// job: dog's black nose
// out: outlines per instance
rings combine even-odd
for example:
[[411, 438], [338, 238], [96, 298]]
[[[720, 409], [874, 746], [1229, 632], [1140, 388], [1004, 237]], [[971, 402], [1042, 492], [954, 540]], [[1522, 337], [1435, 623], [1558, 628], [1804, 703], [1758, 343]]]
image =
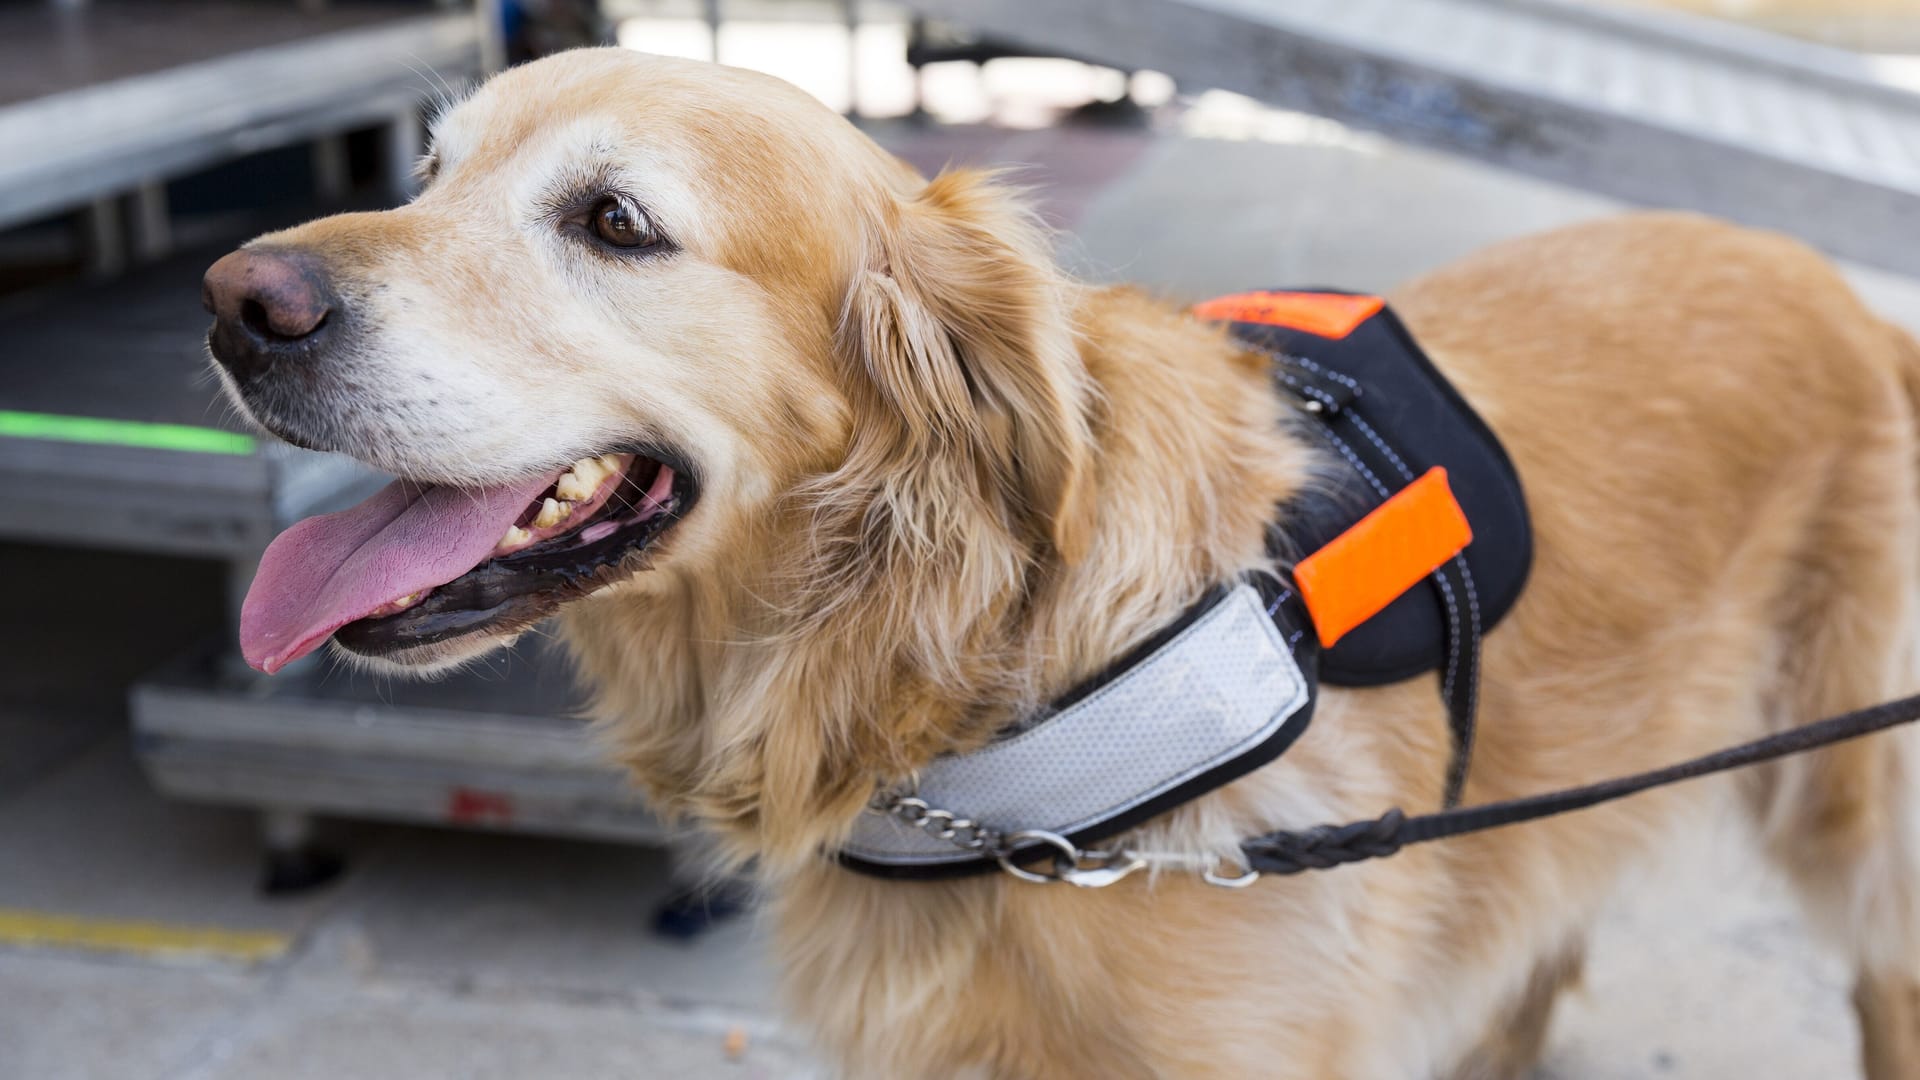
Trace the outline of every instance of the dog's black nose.
[[335, 306], [321, 259], [306, 252], [269, 249], [242, 249], [222, 257], [207, 272], [203, 281], [203, 305], [216, 318], [209, 340], [214, 357], [238, 379], [250, 379], [269, 369], [276, 361], [308, 353], [327, 324]]

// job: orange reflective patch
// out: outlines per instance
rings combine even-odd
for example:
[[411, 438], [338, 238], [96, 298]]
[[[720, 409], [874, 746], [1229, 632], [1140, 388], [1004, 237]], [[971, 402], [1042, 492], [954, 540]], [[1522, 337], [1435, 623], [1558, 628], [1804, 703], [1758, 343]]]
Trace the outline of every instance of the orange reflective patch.
[[1321, 293], [1255, 291], [1216, 298], [1194, 306], [1193, 313], [1201, 319], [1253, 323], [1281, 326], [1336, 340], [1345, 338], [1357, 327], [1382, 309], [1384, 301], [1380, 297]]
[[1331, 647], [1348, 632], [1372, 617], [1460, 552], [1472, 539], [1470, 527], [1450, 488], [1445, 468], [1434, 467], [1294, 568], [1294, 578], [1323, 646]]

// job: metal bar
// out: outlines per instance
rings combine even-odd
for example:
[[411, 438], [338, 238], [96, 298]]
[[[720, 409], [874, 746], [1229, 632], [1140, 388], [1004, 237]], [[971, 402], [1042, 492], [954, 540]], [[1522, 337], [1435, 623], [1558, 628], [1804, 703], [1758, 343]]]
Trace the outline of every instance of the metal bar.
[[134, 188], [127, 196], [127, 216], [132, 260], [136, 262], [151, 262], [167, 257], [174, 250], [167, 190], [163, 182], [148, 181]]
[[100, 279], [115, 277], [124, 272], [129, 262], [126, 230], [122, 207], [113, 198], [99, 198], [87, 204], [81, 216], [86, 273], [89, 277]]
[[408, 201], [419, 191], [419, 180], [414, 171], [415, 164], [425, 147], [425, 131], [418, 103], [410, 101], [397, 111], [384, 128], [386, 185], [390, 197], [396, 201]]
[[860, 17], [858, 0], [842, 0], [841, 7], [848, 40], [847, 87], [847, 116], [856, 117], [860, 114], [860, 96], [861, 84], [859, 76], [860, 63], [859, 50], [859, 39]]
[[316, 831], [316, 821], [312, 814], [303, 809], [271, 805], [261, 811], [260, 826], [262, 843], [270, 850], [293, 851], [313, 843]]
[[506, 67], [506, 44], [504, 38], [504, 21], [502, 15], [502, 0], [478, 0], [474, 7], [473, 15], [480, 44], [480, 69], [482, 73], [494, 73]]
[[327, 135], [313, 141], [310, 149], [313, 184], [316, 200], [323, 204], [332, 205], [345, 201], [351, 189], [349, 156], [346, 137], [342, 135]]

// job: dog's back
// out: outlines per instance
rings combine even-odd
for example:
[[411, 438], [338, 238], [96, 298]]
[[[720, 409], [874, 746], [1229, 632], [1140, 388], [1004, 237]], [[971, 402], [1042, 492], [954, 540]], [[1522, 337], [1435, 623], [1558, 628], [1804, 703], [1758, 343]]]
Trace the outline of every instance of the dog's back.
[[[1920, 347], [1864, 307], [1829, 262], [1794, 241], [1685, 215], [1647, 214], [1590, 224], [1496, 247], [1412, 284], [1395, 298], [1408, 322], [1502, 434], [1526, 482], [1540, 537], [1535, 575], [1510, 627], [1489, 643], [1486, 714], [1469, 802], [1521, 795], [1667, 764], [1761, 733], [1913, 692], [1920, 557], [1920, 500], [1914, 423]], [[1858, 1001], [1874, 1076], [1920, 1076], [1914, 996], [1920, 969], [1920, 849], [1915, 849], [1915, 737], [1896, 732], [1748, 774], [1741, 790], [1816, 923], [1846, 947], [1859, 969]], [[1697, 807], [1702, 792], [1679, 790], [1449, 850], [1464, 911], [1506, 910], [1518, 926], [1576, 928], [1626, 853], [1660, 848], [1660, 817]], [[1482, 917], [1460, 917], [1459, 934], [1488, 934]], [[1541, 951], [1542, 968], [1564, 964], [1566, 945]]]

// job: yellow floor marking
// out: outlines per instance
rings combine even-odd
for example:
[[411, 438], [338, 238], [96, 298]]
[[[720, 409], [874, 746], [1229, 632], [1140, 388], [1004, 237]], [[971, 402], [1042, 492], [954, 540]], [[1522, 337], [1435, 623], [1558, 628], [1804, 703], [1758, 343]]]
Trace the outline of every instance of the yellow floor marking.
[[0, 946], [27, 946], [71, 948], [157, 958], [191, 956], [254, 963], [279, 957], [291, 946], [291, 937], [280, 933], [172, 925], [149, 922], [81, 918], [27, 910], [0, 908]]

